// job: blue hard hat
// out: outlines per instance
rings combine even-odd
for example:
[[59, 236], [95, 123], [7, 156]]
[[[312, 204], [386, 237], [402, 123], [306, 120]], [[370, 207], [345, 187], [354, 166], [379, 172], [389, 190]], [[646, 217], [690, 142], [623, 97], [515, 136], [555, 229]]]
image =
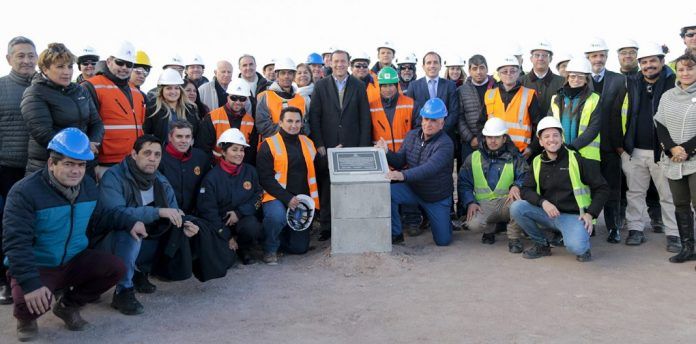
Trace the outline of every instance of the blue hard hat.
[[48, 145], [48, 149], [66, 156], [73, 159], [85, 161], [94, 160], [94, 155], [90, 148], [90, 141], [86, 134], [79, 129], [70, 127], [62, 130], [55, 135]]
[[321, 56], [317, 53], [311, 53], [307, 58], [306, 64], [317, 64], [324, 65], [324, 62]]
[[438, 98], [430, 98], [424, 105], [421, 109], [419, 113], [421, 117], [426, 118], [433, 119], [437, 119], [447, 117], [448, 113], [446, 106], [442, 100]]

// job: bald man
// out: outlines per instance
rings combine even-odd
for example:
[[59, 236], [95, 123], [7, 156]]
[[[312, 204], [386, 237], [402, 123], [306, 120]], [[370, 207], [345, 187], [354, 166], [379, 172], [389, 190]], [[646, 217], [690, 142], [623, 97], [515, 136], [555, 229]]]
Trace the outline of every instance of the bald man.
[[215, 109], [226, 104], [227, 100], [227, 95], [226, 91], [228, 86], [231, 82], [233, 73], [233, 65], [228, 61], [222, 60], [217, 62], [213, 80], [200, 86], [198, 90], [199, 90], [201, 101], [210, 109]]

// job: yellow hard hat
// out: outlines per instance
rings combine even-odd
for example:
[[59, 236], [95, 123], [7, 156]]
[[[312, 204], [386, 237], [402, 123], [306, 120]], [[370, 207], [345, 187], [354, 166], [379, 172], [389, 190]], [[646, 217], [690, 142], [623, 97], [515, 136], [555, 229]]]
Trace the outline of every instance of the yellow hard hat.
[[144, 65], [150, 67], [152, 67], [149, 56], [143, 51], [139, 49], [136, 53], [135, 64], [140, 65]]

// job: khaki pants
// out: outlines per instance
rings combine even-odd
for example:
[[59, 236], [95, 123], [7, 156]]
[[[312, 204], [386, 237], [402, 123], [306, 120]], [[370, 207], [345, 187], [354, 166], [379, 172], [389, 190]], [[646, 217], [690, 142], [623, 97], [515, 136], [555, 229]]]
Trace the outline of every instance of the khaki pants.
[[487, 201], [480, 201], [481, 212], [478, 212], [471, 220], [466, 223], [468, 228], [473, 232], [495, 233], [496, 225], [499, 222], [508, 222], [507, 231], [508, 239], [521, 239], [521, 229], [510, 216], [510, 204], [505, 204], [506, 198], [500, 198]]
[[626, 175], [628, 188], [627, 194], [626, 225], [628, 230], [633, 230], [644, 231], [644, 226], [643, 219], [647, 214], [646, 196], [650, 183], [651, 177], [657, 189], [659, 195], [663, 222], [665, 227], [665, 234], [671, 236], [679, 236], [676, 223], [675, 214], [675, 209], [672, 196], [667, 179], [664, 175], [661, 167], [654, 162], [653, 150], [634, 149], [632, 156], [626, 153], [622, 155], [622, 167]]

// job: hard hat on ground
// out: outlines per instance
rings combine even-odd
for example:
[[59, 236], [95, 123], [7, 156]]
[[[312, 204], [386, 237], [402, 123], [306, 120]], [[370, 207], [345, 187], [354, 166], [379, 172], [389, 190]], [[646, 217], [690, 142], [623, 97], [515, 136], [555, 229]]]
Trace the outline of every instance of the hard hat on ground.
[[493, 118], [488, 119], [485, 124], [482, 130], [482, 134], [485, 136], [501, 136], [507, 134], [508, 132], [506, 123], [502, 119], [495, 117], [491, 117]]
[[51, 150], [73, 159], [84, 161], [94, 160], [94, 155], [91, 150], [90, 141], [86, 134], [77, 128], [69, 127], [71, 128], [66, 128], [57, 133], [51, 140], [48, 145], [48, 150]]
[[184, 81], [179, 72], [172, 68], [168, 68], [163, 71], [158, 80], [157, 84], [162, 86], [169, 85], [183, 85]]
[[432, 98], [427, 101], [421, 109], [419, 115], [424, 118], [435, 119], [445, 118], [448, 114], [446, 106], [442, 100], [438, 98]]
[[552, 116], [547, 116], [541, 119], [537, 125], [537, 129], [536, 133], [538, 137], [544, 129], [553, 128], [558, 128], [561, 132], [562, 134], [563, 129], [561, 124], [559, 120], [556, 118]]
[[313, 219], [315, 211], [315, 204], [312, 198], [304, 194], [296, 195], [300, 203], [292, 211], [289, 207], [286, 212], [287, 225], [295, 231], [303, 231], [309, 228]]
[[397, 71], [393, 68], [388, 66], [383, 68], [382, 68], [378, 74], [378, 81], [380, 85], [383, 84], [398, 84], [399, 80]]
[[249, 97], [251, 96], [251, 90], [249, 85], [244, 79], [238, 78], [232, 81], [228, 87], [226, 91], [230, 95], [242, 96]]
[[231, 128], [224, 131], [220, 136], [217, 142], [217, 145], [220, 146], [225, 143], [239, 144], [245, 147], [250, 147], [247, 143], [244, 135], [239, 129], [235, 128]]

